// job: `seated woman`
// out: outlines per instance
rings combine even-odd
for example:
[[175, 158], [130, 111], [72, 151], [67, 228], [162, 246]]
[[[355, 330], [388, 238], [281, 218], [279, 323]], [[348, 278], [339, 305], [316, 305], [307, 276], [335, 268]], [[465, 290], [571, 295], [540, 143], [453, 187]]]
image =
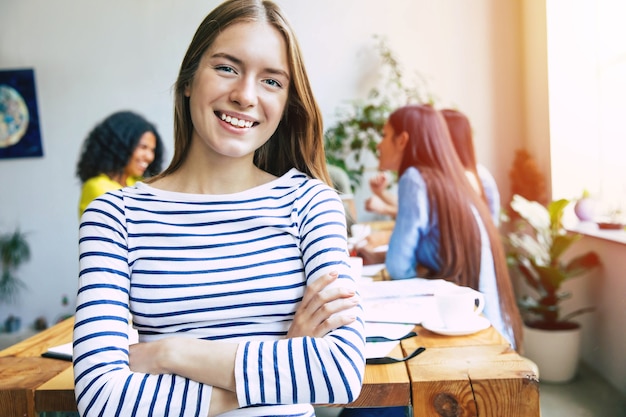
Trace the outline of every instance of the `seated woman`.
[[[440, 112], [427, 105], [413, 105], [400, 108], [391, 114], [383, 130], [383, 138], [379, 146], [379, 170], [397, 171], [399, 176], [397, 215], [385, 260], [386, 268], [392, 279], [404, 279], [418, 276], [443, 279], [478, 290], [484, 294], [485, 306], [483, 313], [497, 330], [515, 347], [521, 347], [521, 317], [518, 311], [499, 234], [486, 205], [472, 186], [455, 151], [444, 119]], [[405, 407], [343, 409], [341, 417], [372, 416], [398, 417], [407, 415]], [[370, 260], [373, 254], [360, 253], [365, 258]]]
[[[488, 318], [493, 326], [515, 347], [521, 347], [521, 318], [518, 311], [500, 237], [486, 204], [473, 189], [454, 149], [443, 117], [440, 112], [427, 105], [402, 107], [391, 114], [383, 130], [384, 136], [379, 146], [379, 170], [397, 171], [399, 176], [398, 191], [398, 209], [395, 225], [384, 260], [391, 279], [403, 279], [418, 276], [444, 279], [481, 291], [485, 296], [486, 306], [483, 314]], [[371, 259], [375, 255], [364, 253], [364, 257]]]
[[[466, 176], [477, 193], [482, 196], [490, 211], [495, 224], [499, 226], [500, 206], [500, 196], [496, 181], [487, 168], [476, 162], [475, 152], [471, 127], [469, 120], [464, 114], [456, 110], [444, 109], [440, 111], [445, 119], [454, 148], [465, 170]], [[387, 176], [382, 172], [370, 179], [370, 187], [373, 194], [366, 202], [365, 206], [366, 210], [395, 218], [397, 211], [397, 195], [388, 191], [389, 183]]]
[[81, 153], [77, 166], [76, 173], [83, 185], [79, 205], [79, 217], [83, 213], [91, 201], [106, 192], [133, 185], [138, 181], [161, 172], [163, 144], [155, 126], [143, 117], [131, 111], [121, 111], [112, 114], [95, 126], [83, 142]]

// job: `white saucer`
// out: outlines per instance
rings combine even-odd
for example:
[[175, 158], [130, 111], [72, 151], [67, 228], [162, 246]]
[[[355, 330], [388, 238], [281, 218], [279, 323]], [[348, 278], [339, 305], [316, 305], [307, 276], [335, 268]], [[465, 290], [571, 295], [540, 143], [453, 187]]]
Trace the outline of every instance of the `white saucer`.
[[480, 316], [459, 328], [448, 328], [439, 320], [427, 320], [421, 324], [425, 329], [442, 335], [453, 336], [469, 335], [488, 328], [491, 324], [487, 318]]

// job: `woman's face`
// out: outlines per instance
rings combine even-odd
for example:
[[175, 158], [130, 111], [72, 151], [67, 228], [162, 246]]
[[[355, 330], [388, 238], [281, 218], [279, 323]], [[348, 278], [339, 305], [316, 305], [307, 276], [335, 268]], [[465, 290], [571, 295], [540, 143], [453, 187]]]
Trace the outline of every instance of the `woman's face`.
[[398, 136], [388, 121], [383, 128], [383, 139], [377, 146], [379, 157], [379, 171], [398, 171], [402, 160], [404, 149], [406, 145], [406, 141], [402, 140], [402, 136]]
[[286, 42], [275, 28], [265, 23], [255, 22], [247, 22], [231, 25], [222, 32], [203, 56], [193, 80], [184, 92], [190, 101], [190, 109], [193, 128], [192, 141], [206, 149], [209, 154], [219, 157], [238, 158], [246, 157], [251, 159], [255, 151], [267, 141], [277, 128], [287, 103], [290, 80]]
[[154, 160], [157, 141], [155, 134], [149, 130], [142, 135], [125, 169], [125, 174], [130, 177], [142, 177], [148, 167]]

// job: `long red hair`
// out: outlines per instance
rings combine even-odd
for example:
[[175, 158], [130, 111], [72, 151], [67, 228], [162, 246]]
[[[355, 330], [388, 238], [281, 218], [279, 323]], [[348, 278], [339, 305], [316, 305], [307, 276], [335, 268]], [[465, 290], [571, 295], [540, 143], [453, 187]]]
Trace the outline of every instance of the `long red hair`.
[[478, 290], [481, 258], [480, 231], [471, 207], [476, 208], [485, 227], [489, 238], [493, 258], [501, 310], [506, 323], [513, 331], [516, 346], [521, 348], [522, 332], [522, 323], [508, 270], [504, 249], [499, 232], [493, 221], [487, 205], [474, 189], [466, 177], [464, 168], [453, 146], [446, 123], [441, 113], [428, 105], [410, 105], [398, 109], [389, 116], [389, 123], [396, 135], [407, 131], [409, 138], [399, 170], [400, 177], [410, 166], [418, 169], [426, 184], [431, 213], [430, 218], [437, 217], [440, 235], [439, 255], [442, 269], [433, 273], [433, 277], [442, 278]]

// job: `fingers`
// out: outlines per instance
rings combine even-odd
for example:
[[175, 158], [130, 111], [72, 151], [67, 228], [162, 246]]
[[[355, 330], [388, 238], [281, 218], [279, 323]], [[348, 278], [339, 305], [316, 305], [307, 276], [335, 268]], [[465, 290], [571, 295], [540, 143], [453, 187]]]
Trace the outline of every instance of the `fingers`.
[[374, 194], [379, 195], [388, 187], [388, 180], [386, 174], [381, 172], [372, 177], [369, 182], [370, 187]]
[[[301, 307], [309, 316], [314, 317], [317, 313], [318, 317], [328, 316], [344, 309], [346, 309], [341, 307], [345, 304], [338, 302], [346, 299], [350, 304], [349, 300], [355, 298], [355, 291], [352, 289], [344, 287], [324, 288], [321, 290], [316, 290], [311, 287], [306, 290], [305, 294], [306, 302], [303, 300]], [[354, 304], [358, 303], [358, 298]]]
[[354, 292], [343, 289], [339, 289], [339, 294], [334, 294], [332, 299], [328, 301], [320, 303], [313, 313], [314, 321], [321, 322], [327, 319], [332, 315], [349, 309], [359, 304], [360, 298]]
[[[302, 301], [295, 314], [294, 319], [288, 331], [287, 337], [296, 337], [303, 336], [322, 337], [328, 332], [355, 320], [355, 316], [346, 311], [359, 304], [360, 300], [353, 289], [344, 287], [329, 287], [338, 277], [337, 272], [331, 272], [320, 277], [314, 282], [307, 286]], [[339, 314], [345, 312], [347, 314]]]
[[[307, 321], [307, 323], [301, 325], [301, 328], [310, 327], [310, 335], [314, 337], [322, 337], [329, 332], [342, 326], [351, 323], [356, 320], [356, 316], [347, 311], [359, 304], [359, 297], [355, 295], [349, 298], [340, 298], [324, 304], [319, 307]], [[345, 311], [347, 314], [340, 314]]]
[[336, 315], [331, 317], [324, 321], [319, 325], [314, 333], [313, 337], [322, 337], [331, 331], [343, 326], [350, 324], [356, 320], [356, 315], [345, 314], [347, 315]]
[[302, 306], [306, 307], [310, 303], [312, 298], [319, 294], [325, 288], [337, 279], [338, 275], [337, 271], [333, 271], [320, 277], [312, 283], [307, 285], [303, 298], [302, 302]]

